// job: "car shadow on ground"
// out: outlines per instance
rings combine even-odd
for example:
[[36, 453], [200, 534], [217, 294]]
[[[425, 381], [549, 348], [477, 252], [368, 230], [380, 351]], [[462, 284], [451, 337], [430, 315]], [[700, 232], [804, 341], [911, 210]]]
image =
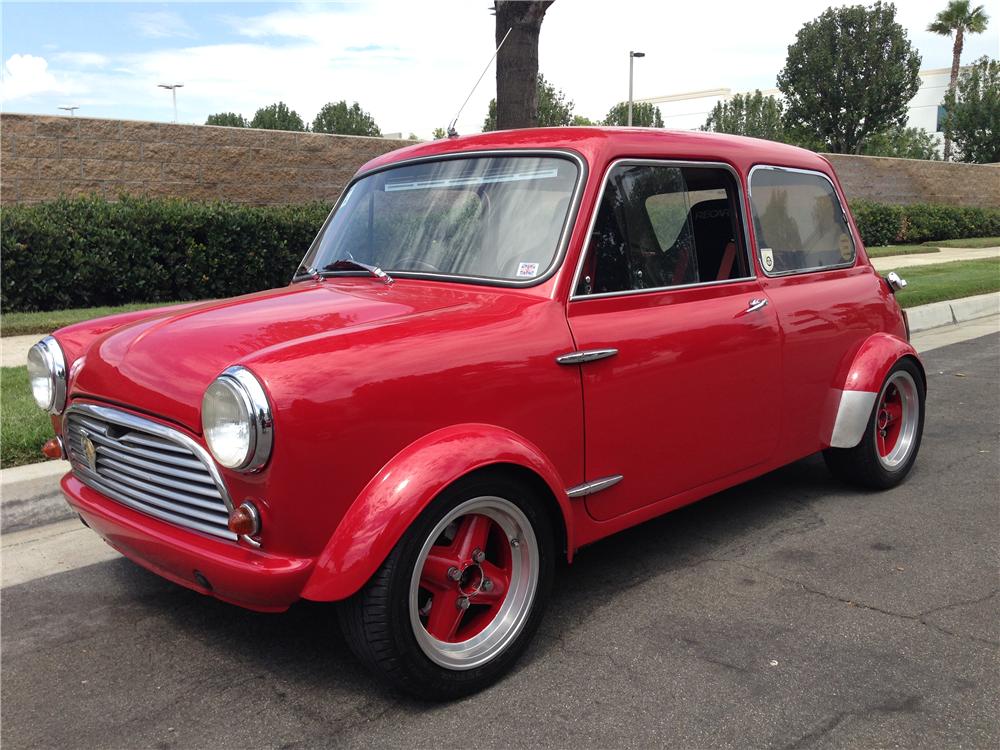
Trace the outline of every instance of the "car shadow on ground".
[[[552, 606], [542, 630], [558, 634], [560, 628], [586, 620], [595, 602], [605, 602], [652, 575], [690, 566], [707, 557], [739, 557], [763, 538], [769, 541], [815, 528], [824, 522], [810, 506], [818, 498], [835, 503], [837, 491], [845, 488], [830, 477], [818, 454], [591, 545], [580, 552], [573, 564], [557, 567]], [[110, 588], [122, 587], [133, 605], [148, 608], [150, 614], [167, 618], [177, 638], [193, 638], [243, 665], [246, 671], [261, 679], [279, 677], [289, 692], [299, 686], [313, 690], [387, 695], [349, 651], [339, 629], [335, 605], [302, 601], [280, 615], [254, 613], [207, 597], [167, 582], [124, 559], [103, 564]], [[517, 668], [541, 659], [557, 646], [551, 638], [539, 638]], [[392, 700], [403, 710], [424, 705], [393, 695]]]

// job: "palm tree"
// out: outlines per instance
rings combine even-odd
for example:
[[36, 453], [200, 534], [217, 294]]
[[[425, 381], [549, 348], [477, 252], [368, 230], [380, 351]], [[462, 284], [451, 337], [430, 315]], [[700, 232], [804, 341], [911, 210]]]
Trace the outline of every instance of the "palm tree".
[[[951, 0], [946, 8], [938, 13], [934, 21], [928, 27], [927, 31], [949, 37], [954, 32], [953, 58], [950, 77], [949, 92], [953, 92], [956, 88], [965, 33], [982, 33], [986, 29], [989, 18], [982, 5], [970, 9], [970, 0]], [[949, 161], [951, 153], [951, 142], [946, 133], [944, 147], [944, 159]]]

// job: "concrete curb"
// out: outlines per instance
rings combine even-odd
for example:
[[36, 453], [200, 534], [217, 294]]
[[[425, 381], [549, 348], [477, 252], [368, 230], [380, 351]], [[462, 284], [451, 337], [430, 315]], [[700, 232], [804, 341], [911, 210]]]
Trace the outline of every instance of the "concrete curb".
[[68, 461], [49, 461], [40, 463], [0, 470], [0, 528], [4, 534], [69, 518], [75, 515], [63, 497], [59, 487], [59, 480], [69, 469]]
[[906, 309], [911, 334], [943, 326], [957, 324], [992, 315], [1000, 314], [1000, 291], [976, 296], [928, 304]]

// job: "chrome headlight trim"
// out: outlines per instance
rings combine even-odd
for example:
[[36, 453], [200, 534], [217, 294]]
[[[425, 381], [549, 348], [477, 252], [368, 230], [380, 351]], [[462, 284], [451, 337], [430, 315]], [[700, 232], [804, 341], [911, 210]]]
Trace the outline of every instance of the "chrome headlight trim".
[[38, 352], [42, 359], [48, 372], [50, 391], [49, 401], [47, 405], [38, 404], [46, 411], [56, 415], [61, 414], [65, 407], [67, 395], [67, 370], [64, 355], [56, 339], [50, 334], [31, 347], [31, 351]]
[[[250, 442], [246, 458], [239, 466], [226, 467], [238, 471], [249, 473], [260, 470], [269, 459], [273, 443], [273, 419], [272, 410], [263, 386], [250, 370], [241, 366], [232, 366], [223, 371], [213, 383], [221, 381], [227, 387], [242, 401], [249, 419]], [[219, 461], [207, 439], [203, 410], [203, 430], [206, 434], [206, 443], [214, 458]]]

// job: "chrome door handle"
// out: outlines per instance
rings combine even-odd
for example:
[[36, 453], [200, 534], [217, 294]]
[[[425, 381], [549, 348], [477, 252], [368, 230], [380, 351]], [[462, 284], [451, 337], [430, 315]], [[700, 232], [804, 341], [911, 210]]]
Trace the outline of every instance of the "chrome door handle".
[[761, 298], [754, 298], [750, 300], [749, 305], [744, 312], [749, 313], [754, 312], [763, 308], [768, 304], [768, 300]]

